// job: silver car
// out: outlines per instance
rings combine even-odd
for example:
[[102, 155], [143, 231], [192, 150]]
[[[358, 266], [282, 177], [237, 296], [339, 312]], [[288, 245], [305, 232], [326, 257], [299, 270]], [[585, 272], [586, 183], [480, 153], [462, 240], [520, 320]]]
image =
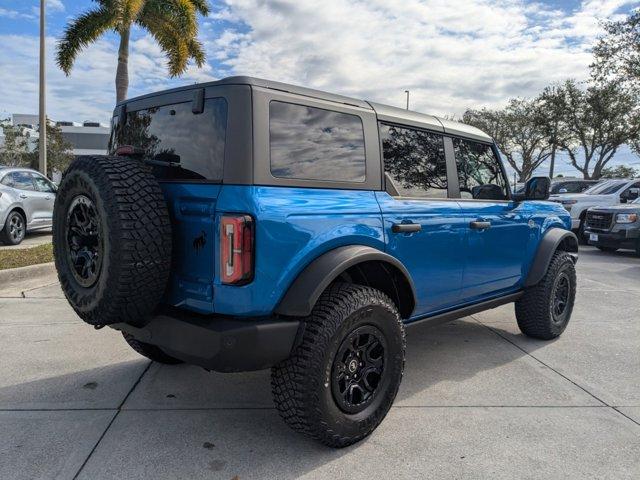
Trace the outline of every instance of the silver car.
[[27, 232], [51, 227], [55, 197], [57, 186], [38, 172], [29, 168], [5, 167], [0, 167], [0, 242], [11, 245], [17, 245], [23, 240]]

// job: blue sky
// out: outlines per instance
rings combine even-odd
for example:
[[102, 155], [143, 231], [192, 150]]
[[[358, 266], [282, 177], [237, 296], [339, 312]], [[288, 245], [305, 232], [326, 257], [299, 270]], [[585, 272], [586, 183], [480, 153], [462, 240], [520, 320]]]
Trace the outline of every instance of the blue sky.
[[[212, 0], [213, 13], [201, 22], [200, 35], [209, 59], [203, 70], [191, 67], [181, 79], [168, 79], [161, 50], [139, 29], [132, 32], [130, 96], [178, 85], [210, 80], [234, 74], [247, 74], [319, 88], [402, 107], [406, 88], [411, 90], [412, 109], [441, 115], [460, 114], [468, 107], [498, 107], [514, 96], [533, 96], [550, 83], [568, 78], [585, 79], [591, 59], [590, 48], [600, 31], [599, 20], [619, 18], [640, 5], [640, 1], [624, 0], [535, 0], [323, 0], [319, 9], [317, 0]], [[81, 54], [70, 77], [65, 77], [52, 62], [55, 44], [67, 21], [94, 4], [88, 0], [48, 0], [48, 108], [50, 117], [60, 120], [108, 120], [115, 100], [114, 82], [117, 38], [111, 33]], [[37, 107], [38, 0], [0, 0], [0, 118], [12, 113], [36, 113]], [[640, 160], [625, 149], [616, 158], [616, 163], [632, 163], [640, 167]], [[561, 173], [574, 173], [570, 167], [560, 166]]]

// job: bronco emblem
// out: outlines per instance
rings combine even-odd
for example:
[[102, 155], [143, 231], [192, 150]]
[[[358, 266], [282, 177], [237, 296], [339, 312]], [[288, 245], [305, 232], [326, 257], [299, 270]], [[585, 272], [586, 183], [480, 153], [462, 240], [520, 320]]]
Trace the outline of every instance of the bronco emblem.
[[197, 255], [201, 249], [205, 246], [206, 242], [206, 233], [203, 231], [201, 231], [201, 234], [193, 240], [193, 247], [196, 251]]

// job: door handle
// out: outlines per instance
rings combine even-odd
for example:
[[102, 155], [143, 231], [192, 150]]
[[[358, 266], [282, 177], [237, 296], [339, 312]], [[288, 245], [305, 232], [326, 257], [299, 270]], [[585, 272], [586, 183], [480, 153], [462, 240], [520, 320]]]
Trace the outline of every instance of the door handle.
[[478, 230], [482, 230], [489, 229], [491, 226], [491, 222], [487, 221], [473, 221], [471, 222], [470, 223], [470, 228]]
[[421, 225], [414, 223], [394, 223], [392, 226], [392, 233], [412, 233], [421, 231]]

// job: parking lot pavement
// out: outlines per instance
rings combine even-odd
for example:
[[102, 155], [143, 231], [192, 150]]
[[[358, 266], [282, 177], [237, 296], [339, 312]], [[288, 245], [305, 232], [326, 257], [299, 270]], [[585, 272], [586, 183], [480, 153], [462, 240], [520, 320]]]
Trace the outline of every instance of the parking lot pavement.
[[321, 478], [479, 478], [498, 479], [531, 478], [640, 479], [640, 299], [640, 259], [624, 253], [608, 254], [586, 246], [578, 264], [579, 291], [572, 320], [563, 337], [549, 343], [527, 339], [518, 332], [512, 306], [506, 306], [431, 329], [416, 326], [409, 329], [405, 377], [393, 409], [371, 437], [357, 445], [341, 450], [330, 450], [287, 429], [271, 405], [268, 371], [239, 374], [215, 374], [195, 367], [152, 364], [129, 349], [117, 333], [106, 328], [97, 332], [80, 322], [68, 306], [58, 286], [48, 281], [40, 288], [29, 288], [22, 297], [0, 298], [0, 446], [0, 479], [67, 478], [218, 478], [222, 479]]

